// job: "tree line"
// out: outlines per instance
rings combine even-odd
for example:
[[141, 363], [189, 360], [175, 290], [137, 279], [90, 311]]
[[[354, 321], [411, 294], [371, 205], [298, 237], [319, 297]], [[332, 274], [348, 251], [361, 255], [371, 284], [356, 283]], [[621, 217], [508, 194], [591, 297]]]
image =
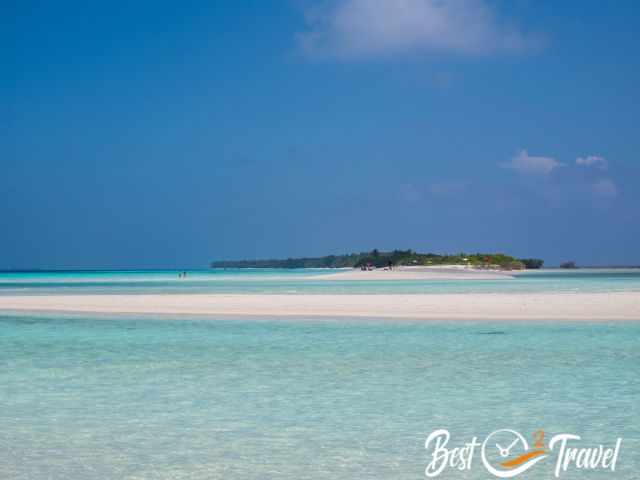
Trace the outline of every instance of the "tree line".
[[543, 266], [543, 260], [530, 258], [520, 259], [501, 253], [466, 253], [450, 254], [418, 253], [412, 250], [396, 250], [384, 252], [377, 249], [371, 251], [341, 255], [331, 255], [320, 257], [312, 257], [276, 259], [242, 260], [233, 261], [225, 260], [211, 262], [211, 268], [342, 268], [349, 267], [356, 268], [370, 266], [377, 268], [391, 266], [423, 266], [446, 265], [469, 265], [477, 268], [490, 267], [496, 267], [508, 269], [537, 269]]

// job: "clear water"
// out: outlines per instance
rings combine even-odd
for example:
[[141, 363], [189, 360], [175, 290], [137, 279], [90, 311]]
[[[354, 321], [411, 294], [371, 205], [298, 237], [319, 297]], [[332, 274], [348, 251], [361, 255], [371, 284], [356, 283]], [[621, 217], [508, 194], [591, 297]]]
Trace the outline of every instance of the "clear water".
[[318, 279], [334, 271], [323, 269], [280, 270], [276, 269], [246, 269], [242, 270], [212, 270], [190, 271], [186, 278], [178, 278], [178, 271], [85, 271], [51, 272], [0, 272], [0, 295], [70, 293], [76, 294], [129, 293], [263, 293], [311, 294], [318, 293], [346, 294], [357, 293], [478, 293], [517, 292], [583, 292], [640, 291], [640, 269], [556, 270], [529, 271], [510, 278], [495, 280], [395, 280], [389, 281], [379, 280], [355, 281]]
[[[428, 459], [423, 447], [426, 434], [437, 428], [449, 428], [457, 444], [506, 426], [527, 434], [544, 427], [548, 437], [561, 431], [581, 434], [586, 445], [612, 444], [618, 436], [624, 439], [617, 472], [566, 472], [561, 479], [640, 479], [640, 323], [542, 323], [392, 322], [340, 319], [323, 321], [241, 320], [172, 318], [38, 315], [11, 316], [0, 313], [0, 479], [231, 479], [422, 478]], [[640, 270], [537, 271], [506, 280], [357, 282], [313, 279], [327, 270], [190, 271], [186, 279], [178, 279], [176, 271], [74, 272], [28, 272], [0, 273], [0, 294], [119, 293], [422, 293], [580, 291], [640, 291]], [[449, 471], [443, 478], [489, 479], [477, 458], [470, 472]], [[552, 464], [550, 460], [518, 478], [552, 478]]]
[[[525, 433], [544, 428], [548, 436], [564, 431], [581, 434], [586, 444], [612, 444], [618, 436], [624, 439], [617, 472], [566, 472], [561, 479], [640, 479], [640, 323], [554, 324], [435, 322], [301, 321], [160, 319], [0, 315], [0, 478], [6, 479], [421, 479], [427, 462], [423, 440], [435, 428], [448, 428], [458, 442], [507, 426]], [[451, 471], [438, 478], [491, 479], [477, 461], [470, 472]], [[518, 478], [552, 479], [552, 463], [549, 459]]]

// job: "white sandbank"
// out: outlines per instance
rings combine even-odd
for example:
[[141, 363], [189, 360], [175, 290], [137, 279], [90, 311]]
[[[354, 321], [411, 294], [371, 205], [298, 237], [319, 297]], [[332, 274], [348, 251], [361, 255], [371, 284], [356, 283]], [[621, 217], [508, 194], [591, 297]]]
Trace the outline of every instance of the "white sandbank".
[[60, 295], [0, 296], [0, 312], [62, 312], [116, 314], [151, 314], [227, 316], [272, 317], [343, 317], [394, 318], [444, 320], [640, 320], [640, 295], [636, 292], [613, 292], [609, 293], [584, 293], [436, 294], [327, 295], [303, 294], [284, 295], [246, 294], [156, 294], [134, 295]]
[[321, 280], [355, 280], [360, 281], [373, 280], [377, 281], [384, 280], [495, 280], [512, 279], [515, 272], [509, 271], [487, 270], [479, 270], [457, 266], [435, 266], [433, 267], [397, 267], [391, 270], [381, 268], [370, 271], [362, 271], [358, 269], [354, 269], [342, 270], [335, 273], [316, 275], [308, 279]]

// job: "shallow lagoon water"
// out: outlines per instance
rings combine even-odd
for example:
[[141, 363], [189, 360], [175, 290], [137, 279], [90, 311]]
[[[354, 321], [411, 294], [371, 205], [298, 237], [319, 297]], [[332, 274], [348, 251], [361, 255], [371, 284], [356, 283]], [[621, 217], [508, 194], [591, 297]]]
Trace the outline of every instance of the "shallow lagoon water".
[[[505, 427], [529, 434], [543, 427], [548, 437], [563, 431], [582, 435], [585, 445], [613, 444], [618, 436], [624, 439], [616, 473], [568, 471], [561, 479], [638, 479], [640, 470], [640, 325], [636, 323], [581, 323], [401, 322], [340, 319], [321, 321], [126, 318], [0, 315], [0, 479], [230, 479], [423, 478], [428, 459], [424, 447], [425, 437], [436, 428], [449, 428], [453, 442], [461, 443]], [[489, 479], [478, 458], [469, 472], [450, 471], [438, 478]], [[553, 463], [549, 458], [518, 478], [552, 478]]]
[[414, 294], [472, 293], [575, 292], [640, 291], [640, 269], [595, 269], [530, 271], [519, 273], [513, 278], [493, 280], [369, 280], [363, 281], [322, 279], [318, 278], [336, 271], [327, 269], [210, 269], [189, 271], [186, 278], [178, 278], [179, 271], [160, 270], [134, 271], [71, 271], [49, 272], [0, 272], [0, 295], [99, 294], [194, 293], [329, 294], [360, 294], [383, 293]]

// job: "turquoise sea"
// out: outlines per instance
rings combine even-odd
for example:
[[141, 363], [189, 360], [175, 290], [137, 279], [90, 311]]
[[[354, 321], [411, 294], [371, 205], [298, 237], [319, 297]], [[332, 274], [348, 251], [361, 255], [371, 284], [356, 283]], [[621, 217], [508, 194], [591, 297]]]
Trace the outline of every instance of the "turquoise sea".
[[[558, 433], [573, 433], [583, 437], [577, 446], [613, 446], [619, 436], [623, 439], [616, 472], [567, 470], [560, 479], [640, 479], [640, 322], [559, 323], [374, 321], [349, 319], [311, 320], [195, 318], [64, 315], [0, 315], [0, 479], [421, 479], [430, 459], [423, 445], [429, 432], [442, 428], [450, 430], [452, 448], [502, 428], [516, 429], [531, 441], [531, 433], [544, 428], [546, 440]], [[186, 280], [177, 280], [177, 272], [112, 272], [0, 273], [0, 295], [22, 293], [210, 291], [217, 292], [420, 292], [431, 293], [475, 291], [639, 291], [640, 277], [633, 271], [573, 272], [538, 272], [507, 281], [447, 282], [405, 282], [396, 286], [302, 280], [309, 272], [190, 272]], [[491, 479], [477, 452], [470, 471], [446, 470], [438, 479]], [[554, 479], [554, 454], [517, 478]]]
[[169, 270], [113, 271], [0, 272], [0, 295], [50, 294], [63, 293], [84, 294], [117, 293], [121, 294], [150, 293], [269, 293], [303, 294], [324, 293], [338, 294], [397, 293], [440, 293], [559, 292], [583, 292], [640, 291], [640, 268], [626, 269], [533, 270], [517, 274], [514, 278], [491, 280], [365, 280], [330, 280], [318, 278], [336, 272], [328, 269], [216, 269], [188, 271], [186, 278], [179, 277], [179, 271]]

